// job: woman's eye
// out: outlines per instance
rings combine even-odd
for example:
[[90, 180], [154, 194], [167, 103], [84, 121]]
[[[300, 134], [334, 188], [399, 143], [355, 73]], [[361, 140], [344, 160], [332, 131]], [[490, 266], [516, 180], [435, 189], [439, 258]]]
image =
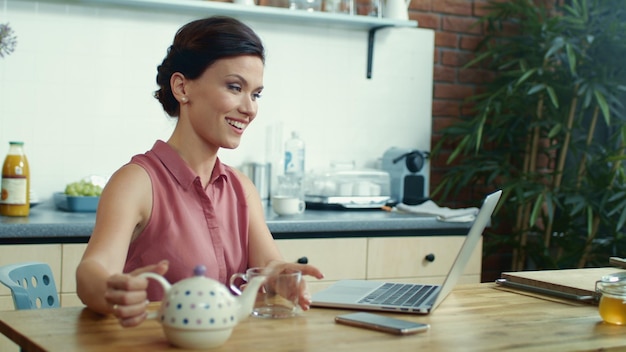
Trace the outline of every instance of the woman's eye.
[[262, 95], [259, 91], [258, 93], [254, 93], [253, 96], [255, 100], [261, 98], [262, 96]]
[[241, 92], [241, 87], [238, 85], [233, 84], [229, 84], [228, 87], [228, 89], [238, 91], [236, 92]]

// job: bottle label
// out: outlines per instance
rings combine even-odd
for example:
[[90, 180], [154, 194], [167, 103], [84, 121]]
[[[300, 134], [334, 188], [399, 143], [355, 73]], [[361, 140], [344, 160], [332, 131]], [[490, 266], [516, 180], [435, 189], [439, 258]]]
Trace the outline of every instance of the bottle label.
[[299, 150], [294, 152], [288, 151], [285, 152], [285, 170], [284, 170], [286, 174], [292, 174], [302, 176], [304, 173], [304, 150]]
[[2, 184], [1, 197], [0, 204], [21, 205], [27, 205], [27, 179], [22, 177], [23, 178], [7, 178], [6, 176], [2, 178]]

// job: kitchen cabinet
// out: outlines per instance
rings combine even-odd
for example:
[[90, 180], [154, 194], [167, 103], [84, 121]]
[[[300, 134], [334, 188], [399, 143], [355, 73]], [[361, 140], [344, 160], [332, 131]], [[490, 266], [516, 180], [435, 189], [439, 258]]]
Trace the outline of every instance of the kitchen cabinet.
[[[295, 239], [276, 240], [277, 244], [286, 261], [295, 262], [302, 257], [307, 257], [309, 263], [318, 267], [326, 277], [320, 281], [307, 278], [311, 293], [326, 287], [339, 279], [366, 279], [442, 283], [465, 238], [464, 236], [403, 236], [401, 237], [370, 237]], [[87, 244], [53, 244], [49, 245], [10, 245], [0, 246], [0, 265], [24, 261], [42, 261], [51, 265], [62, 306], [78, 306], [82, 305], [76, 294], [75, 271]], [[464, 283], [478, 283], [480, 280], [482, 245], [478, 245], [461, 280]], [[0, 309], [14, 309], [9, 290], [3, 286], [0, 289]]]
[[[385, 237], [338, 238], [334, 239], [306, 239], [278, 240], [277, 244], [286, 260], [295, 262], [298, 258], [307, 257], [309, 263], [317, 266], [325, 275], [324, 279], [318, 280], [307, 278], [307, 285], [312, 293], [327, 287], [339, 279], [364, 279], [441, 284], [451, 267], [466, 236], [440, 236], [394, 237]], [[474, 252], [459, 283], [479, 283], [481, 270], [482, 240]]]
[[310, 291], [315, 292], [328, 286], [333, 282], [343, 278], [366, 279], [367, 249], [368, 242], [366, 238], [337, 238], [335, 239], [305, 239], [277, 240], [276, 243], [285, 260], [291, 262], [295, 262], [302, 257], [307, 257], [308, 263], [314, 265], [320, 269], [325, 276], [323, 280], [317, 280], [309, 277], [305, 278]]
[[62, 244], [62, 260], [60, 284], [60, 293], [61, 305], [65, 307], [72, 306], [79, 306], [83, 305], [82, 303], [76, 294], [76, 284], [75, 275], [76, 269], [81, 259], [87, 244]]
[[[441, 284], [452, 266], [466, 237], [462, 236], [421, 236], [419, 237], [405, 237], [369, 238], [368, 244], [367, 278], [375, 280], [390, 280], [404, 282], [413, 282]], [[474, 251], [459, 283], [480, 283], [482, 257], [482, 238]]]

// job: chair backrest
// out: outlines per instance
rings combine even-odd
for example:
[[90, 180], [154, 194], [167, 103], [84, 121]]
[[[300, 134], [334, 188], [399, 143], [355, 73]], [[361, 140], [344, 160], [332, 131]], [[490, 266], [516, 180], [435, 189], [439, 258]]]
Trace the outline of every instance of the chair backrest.
[[11, 290], [15, 308], [19, 310], [45, 308], [55, 308], [60, 307], [59, 300], [54, 278], [51, 270], [48, 264], [37, 262], [26, 262], [2, 266], [0, 268], [0, 282], [6, 286]]

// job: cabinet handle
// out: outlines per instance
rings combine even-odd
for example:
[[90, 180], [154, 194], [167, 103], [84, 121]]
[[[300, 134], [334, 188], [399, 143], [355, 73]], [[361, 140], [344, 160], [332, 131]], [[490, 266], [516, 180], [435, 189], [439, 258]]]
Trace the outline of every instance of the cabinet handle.
[[305, 256], [302, 257], [298, 259], [297, 258], [297, 263], [300, 264], [308, 264], [308, 258]]
[[434, 262], [435, 258], [435, 255], [433, 253], [429, 253], [431, 254], [426, 255], [424, 259], [429, 262]]

